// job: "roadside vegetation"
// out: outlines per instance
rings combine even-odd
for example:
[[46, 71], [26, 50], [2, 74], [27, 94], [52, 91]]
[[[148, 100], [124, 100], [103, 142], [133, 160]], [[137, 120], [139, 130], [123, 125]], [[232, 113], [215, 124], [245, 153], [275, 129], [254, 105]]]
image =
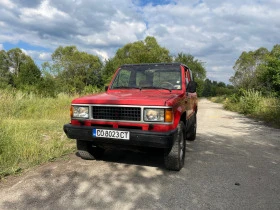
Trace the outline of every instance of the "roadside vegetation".
[[20, 172], [24, 169], [52, 160], [74, 151], [75, 146], [74, 142], [67, 139], [62, 130], [62, 124], [69, 122], [69, 105], [72, 98], [65, 94], [59, 94], [56, 98], [42, 97], [30, 93], [28, 94], [20, 91], [12, 90], [0, 90], [0, 163], [0, 178], [12, 174]]
[[209, 95], [213, 97], [212, 101], [223, 103], [226, 109], [238, 112], [263, 121], [280, 128], [280, 45], [275, 45], [271, 51], [269, 51], [265, 48], [261, 47], [255, 51], [243, 52], [236, 62], [233, 68], [235, 72], [230, 80], [233, 85], [232, 93]]
[[253, 90], [243, 91], [240, 90], [240, 92], [236, 94], [225, 96], [227, 95], [212, 97], [211, 96], [210, 100], [217, 103], [222, 103], [225, 109], [243, 114], [249, 117], [257, 119], [262, 121], [270, 125], [275, 127], [280, 128], [280, 99], [276, 97], [270, 96], [263, 96], [261, 92]]
[[98, 56], [79, 51], [75, 46], [59, 46], [52, 54], [52, 59], [38, 67], [31, 57], [18, 48], [0, 51], [0, 178], [12, 174], [17, 173], [25, 169], [60, 157], [75, 150], [75, 144], [73, 140], [68, 140], [62, 130], [63, 124], [69, 122], [69, 106], [72, 99], [80, 95], [90, 94], [102, 91], [111, 79], [117, 67], [123, 64], [140, 63], [180, 62], [188, 65], [193, 73], [194, 79], [198, 84], [197, 92], [200, 97], [215, 97], [216, 102], [224, 103], [225, 108], [258, 118], [279, 125], [280, 69], [280, 45], [275, 45], [271, 52], [264, 48], [251, 52], [243, 52], [233, 67], [235, 72], [231, 79], [232, 85], [207, 79], [204, 63], [190, 54], [179, 53], [175, 56], [170, 54], [169, 50], [159, 45], [154, 37], [147, 36], [145, 40], [127, 44], [120, 48], [113, 57], [102, 62]]

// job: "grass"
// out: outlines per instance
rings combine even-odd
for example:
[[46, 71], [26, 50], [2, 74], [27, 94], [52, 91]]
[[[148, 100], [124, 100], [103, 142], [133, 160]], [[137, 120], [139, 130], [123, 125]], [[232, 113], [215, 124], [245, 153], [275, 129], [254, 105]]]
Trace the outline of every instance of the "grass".
[[72, 152], [75, 150], [75, 143], [73, 140], [69, 140], [64, 133], [62, 128], [64, 124], [69, 122], [69, 108], [72, 97], [61, 93], [57, 98], [46, 98], [11, 90], [0, 90], [0, 178], [12, 174], [17, 173], [25, 169], [42, 163], [47, 162]]
[[252, 90], [248, 90], [238, 94], [234, 94], [228, 97], [224, 96], [214, 97], [210, 100], [217, 103], [223, 103], [225, 109], [237, 112], [253, 118], [261, 120], [273, 126], [280, 128], [280, 99], [275, 97], [269, 96], [264, 96], [258, 91]]

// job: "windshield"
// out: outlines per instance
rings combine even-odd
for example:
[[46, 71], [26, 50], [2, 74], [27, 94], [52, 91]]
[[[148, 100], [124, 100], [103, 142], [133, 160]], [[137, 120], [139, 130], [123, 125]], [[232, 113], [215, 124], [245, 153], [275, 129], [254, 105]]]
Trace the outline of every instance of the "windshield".
[[141, 89], [159, 89], [178, 90], [182, 88], [181, 75], [180, 66], [170, 66], [160, 65], [156, 66], [156, 65], [151, 66], [147, 65], [148, 66], [142, 65], [136, 66], [130, 65], [132, 66], [125, 66], [120, 69], [111, 86], [111, 89], [136, 89], [134, 88]]

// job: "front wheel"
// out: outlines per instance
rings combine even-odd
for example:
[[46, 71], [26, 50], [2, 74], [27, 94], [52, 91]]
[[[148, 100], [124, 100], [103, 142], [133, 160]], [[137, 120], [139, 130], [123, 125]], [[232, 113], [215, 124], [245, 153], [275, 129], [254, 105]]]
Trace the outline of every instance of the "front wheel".
[[171, 149], [165, 152], [164, 160], [165, 166], [167, 169], [176, 171], [180, 171], [183, 166], [184, 166], [185, 152], [186, 144], [184, 138], [184, 130], [185, 126], [183, 122], [180, 122], [177, 127], [177, 132], [175, 135], [174, 139], [174, 143]]
[[89, 160], [100, 159], [103, 155], [105, 151], [103, 148], [98, 147], [94, 147], [91, 142], [79, 140], [76, 141], [77, 145], [78, 153], [82, 159]]
[[197, 122], [197, 117], [195, 113], [193, 124], [192, 124], [187, 132], [187, 140], [190, 141], [194, 141], [196, 138]]

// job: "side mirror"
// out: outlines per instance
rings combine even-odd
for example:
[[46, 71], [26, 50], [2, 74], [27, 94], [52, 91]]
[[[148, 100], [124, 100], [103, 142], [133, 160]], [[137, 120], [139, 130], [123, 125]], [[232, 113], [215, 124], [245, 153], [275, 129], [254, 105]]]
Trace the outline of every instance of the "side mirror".
[[105, 86], [105, 91], [107, 91], [109, 86]]
[[190, 93], [195, 93], [197, 88], [197, 83], [194, 81], [190, 81], [187, 86], [187, 90], [186, 91]]

